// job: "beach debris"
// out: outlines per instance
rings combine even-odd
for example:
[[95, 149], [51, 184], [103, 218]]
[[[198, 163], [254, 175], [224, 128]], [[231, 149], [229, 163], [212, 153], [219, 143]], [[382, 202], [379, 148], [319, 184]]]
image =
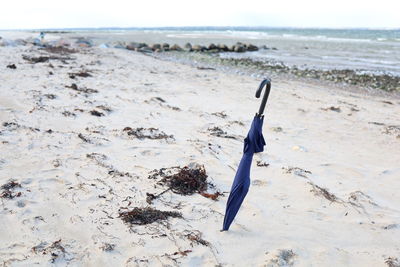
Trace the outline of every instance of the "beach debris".
[[[155, 102], [157, 102], [160, 106], [169, 108], [176, 111], [180, 111], [181, 109], [179, 107], [173, 106], [166, 104], [166, 102], [163, 98], [159, 97], [153, 97], [148, 100], [143, 101], [146, 103]], [[146, 85], [145, 83], [144, 85]]]
[[258, 167], [267, 167], [271, 164], [261, 161], [257, 161], [256, 164]]
[[312, 192], [316, 195], [318, 196], [322, 196], [326, 199], [332, 202], [339, 202], [339, 200], [335, 195], [331, 193], [325, 188], [323, 188], [311, 182], [308, 183], [314, 188], [309, 191]]
[[208, 198], [209, 198], [215, 201], [219, 199], [217, 198], [222, 195], [223, 195], [223, 193], [216, 191], [218, 192], [213, 193], [201, 192], [200, 194], [205, 197]]
[[111, 113], [113, 111], [111, 107], [104, 105], [99, 105], [95, 107], [99, 109], [100, 109], [108, 113]]
[[312, 174], [312, 172], [298, 167], [282, 167], [283, 171], [284, 169], [286, 173], [292, 173], [298, 176], [300, 176], [305, 178], [309, 177], [306, 175], [311, 174]]
[[47, 99], [51, 99], [52, 100], [57, 98], [57, 96], [53, 94], [44, 94], [43, 96], [47, 98]]
[[228, 133], [222, 130], [222, 129], [217, 126], [216, 126], [212, 128], [208, 128], [208, 130], [210, 133], [210, 135], [220, 137], [222, 138], [235, 139], [237, 140], [238, 138], [234, 136], [226, 134]]
[[389, 266], [387, 267], [400, 267], [400, 260], [397, 258], [393, 257], [389, 257], [385, 259], [385, 263]]
[[383, 227], [383, 229], [388, 230], [399, 228], [400, 228], [400, 224], [390, 224], [388, 225]]
[[76, 114], [72, 112], [68, 111], [63, 111], [61, 114], [66, 117], [76, 117]]
[[364, 208], [363, 204], [362, 204], [363, 202], [371, 205], [376, 207], [379, 205], [373, 201], [371, 197], [361, 191], [356, 191], [349, 194], [351, 195], [348, 198], [348, 203], [352, 205], [360, 208]]
[[175, 218], [182, 218], [182, 214], [178, 212], [174, 211], [163, 211], [151, 208], [152, 207], [141, 208], [135, 207], [132, 211], [127, 211], [119, 212], [119, 216], [126, 224], [133, 225], [144, 225], [166, 220], [170, 217]]
[[283, 130], [283, 128], [281, 127], [271, 127], [271, 130], [275, 132], [282, 132]]
[[224, 119], [228, 116], [224, 111], [223, 111], [219, 112], [216, 112], [210, 114]]
[[133, 129], [134, 128], [129, 127], [125, 127], [123, 130], [124, 134], [125, 133], [129, 136], [140, 139], [140, 140], [145, 139], [153, 139], [151, 140], [160, 139], [170, 139], [174, 140], [174, 136], [173, 135], [169, 135], [161, 131], [157, 128], [149, 127], [151, 128], [145, 128], [141, 127]]
[[109, 252], [114, 250], [116, 245], [114, 244], [107, 243], [103, 243], [103, 246], [100, 248], [104, 251]]
[[68, 73], [69, 77], [69, 78], [74, 79], [78, 76], [79, 77], [87, 78], [88, 77], [92, 77], [92, 75], [87, 71], [79, 71], [81, 72]]
[[42, 49], [46, 50], [45, 51], [50, 53], [57, 54], [65, 55], [68, 54], [77, 53], [78, 51], [78, 50], [71, 48], [69, 48], [65, 46], [48, 46]]
[[78, 88], [77, 84], [73, 83], [69, 86], [64, 86], [66, 87], [76, 91], [81, 92], [87, 94], [98, 93], [98, 90], [94, 89], [86, 88], [80, 88], [80, 87]]
[[105, 114], [96, 110], [91, 110], [89, 113], [94, 116], [96, 116], [100, 117], [105, 116]]
[[271, 259], [267, 265], [268, 266], [286, 267], [293, 266], [294, 264], [294, 260], [297, 255], [291, 250], [284, 249], [278, 251], [277, 255], [275, 255], [275, 257]]
[[44, 56], [32, 57], [25, 55], [23, 55], [22, 58], [27, 61], [28, 61], [33, 64], [40, 63], [48, 62], [50, 60], [60, 60], [66, 63], [65, 60], [70, 60], [73, 58], [67, 57], [49, 56]]
[[175, 252], [171, 255], [178, 255], [187, 256], [188, 253], [192, 252], [192, 250], [186, 250], [182, 251]]
[[80, 139], [87, 143], [90, 143], [91, 145], [92, 141], [90, 139], [83, 135], [84, 134], [79, 133], [78, 136]]
[[305, 147], [296, 145], [292, 147], [292, 150], [295, 151], [307, 152], [307, 149]]
[[198, 66], [197, 69], [202, 70], [217, 70], [215, 68], [211, 67], [204, 67]]
[[368, 124], [371, 124], [380, 126], [384, 126], [386, 124], [379, 122], [368, 122]]
[[397, 138], [400, 138], [400, 126], [396, 125], [389, 125], [384, 128], [383, 133], [391, 135], [396, 135]]
[[50, 255], [51, 257], [51, 263], [53, 263], [59, 258], [65, 258], [67, 261], [66, 256], [67, 252], [61, 242], [61, 238], [59, 240], [52, 243], [51, 245], [47, 246], [49, 244], [46, 242], [42, 242], [38, 245], [33, 247], [32, 251], [37, 254]]
[[321, 108], [321, 110], [328, 111], [334, 111], [339, 113], [340, 111], [341, 113], [341, 109], [342, 108], [338, 107], [331, 106], [326, 108]]
[[149, 204], [153, 200], [157, 198], [161, 195], [170, 190], [175, 193], [182, 195], [191, 195], [197, 193], [207, 198], [214, 200], [218, 200], [219, 196], [224, 195], [217, 190], [213, 193], [207, 192], [208, 189], [216, 188], [213, 184], [207, 181], [208, 176], [204, 167], [205, 166], [196, 163], [192, 163], [187, 166], [181, 167], [162, 168], [158, 170], [156, 169], [151, 172], [148, 177], [150, 179], [154, 179], [161, 178], [158, 184], [165, 185], [169, 188], [157, 195], [147, 193], [147, 201]]
[[185, 195], [191, 195], [195, 193], [201, 193], [207, 191], [207, 175], [205, 169], [203, 165], [199, 165], [194, 168], [190, 168], [186, 166], [182, 168], [180, 168], [178, 172], [174, 174], [163, 177], [160, 182], [167, 185], [173, 192], [178, 194]]
[[16, 197], [19, 197], [23, 194], [20, 192], [14, 192], [16, 188], [21, 188], [21, 184], [16, 182], [15, 180], [12, 180], [7, 183], [2, 185], [0, 188], [0, 189], [4, 190], [0, 193], [0, 198], [12, 199]]
[[86, 155], [87, 158], [91, 159], [96, 162], [96, 164], [108, 170], [108, 175], [110, 175], [114, 177], [116, 176], [125, 177], [123, 176], [129, 177], [133, 177], [133, 175], [131, 173], [127, 172], [122, 172], [117, 169], [112, 165], [107, 163], [108, 158], [106, 155], [99, 153], [91, 153]]
[[17, 68], [15, 64], [10, 64], [5, 67], [12, 69], [16, 69]]

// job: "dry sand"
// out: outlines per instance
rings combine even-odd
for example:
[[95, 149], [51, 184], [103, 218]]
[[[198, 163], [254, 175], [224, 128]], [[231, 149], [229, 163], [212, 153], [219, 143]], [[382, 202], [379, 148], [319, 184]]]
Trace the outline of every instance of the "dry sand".
[[[243, 140], [260, 101], [253, 96], [260, 80], [251, 77], [198, 69], [125, 50], [94, 48], [63, 56], [71, 59], [53, 59], [48, 62], [31, 64], [21, 56], [49, 55], [35, 47], [0, 48], [0, 186], [13, 180], [21, 185], [10, 189], [8, 199], [4, 187], [0, 192], [0, 265], [9, 266], [293, 266], [400, 266], [400, 127], [400, 102], [398, 98], [372, 96], [299, 81], [274, 80], [266, 111], [264, 134], [267, 144], [265, 152], [256, 155], [253, 162], [250, 191], [230, 231], [221, 233], [224, 210], [231, 184], [242, 153]], [[204, 165], [209, 179], [223, 195], [216, 201], [197, 194], [184, 196], [167, 191], [150, 205], [146, 202], [146, 193], [158, 194], [166, 188], [147, 176], [155, 169], [189, 165], [192, 161]], [[119, 211], [148, 206], [165, 211], [180, 211], [184, 218], [171, 218], [164, 222], [129, 227], [119, 217]], [[158, 128], [149, 135], [166, 134], [162, 139], [139, 139], [127, 134], [126, 128]], [[70, 78], [69, 73], [88, 71], [92, 76]], [[221, 136], [211, 135], [215, 126], [227, 133]], [[5, 68], [14, 62], [16, 69]]]

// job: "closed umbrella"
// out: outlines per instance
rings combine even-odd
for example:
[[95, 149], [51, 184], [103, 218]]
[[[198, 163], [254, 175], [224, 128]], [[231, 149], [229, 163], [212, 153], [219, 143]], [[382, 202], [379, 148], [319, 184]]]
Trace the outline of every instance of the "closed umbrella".
[[256, 92], [256, 97], [259, 98], [261, 94], [263, 87], [266, 86], [266, 89], [258, 113], [256, 113], [247, 136], [244, 140], [244, 144], [243, 155], [236, 173], [227, 203], [222, 232], [223, 231], [227, 231], [235, 217], [247, 193], [250, 185], [250, 169], [254, 153], [262, 152], [264, 150], [265, 142], [262, 132], [263, 121], [264, 119], [263, 113], [269, 94], [271, 86], [271, 83], [269, 79], [264, 79]]

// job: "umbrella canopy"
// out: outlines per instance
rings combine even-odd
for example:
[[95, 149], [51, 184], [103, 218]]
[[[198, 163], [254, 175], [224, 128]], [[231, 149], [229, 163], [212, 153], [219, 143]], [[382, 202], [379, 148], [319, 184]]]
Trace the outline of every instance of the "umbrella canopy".
[[231, 190], [227, 203], [222, 232], [223, 231], [227, 231], [235, 217], [248, 191], [250, 184], [250, 169], [254, 153], [262, 152], [264, 150], [265, 142], [262, 132], [262, 129], [264, 117], [262, 114], [269, 94], [270, 86], [270, 81], [266, 78], [260, 85], [259, 89], [257, 90], [256, 97], [260, 96], [263, 86], [267, 83], [267, 88], [259, 111], [254, 118], [247, 136], [244, 141], [243, 155], [236, 173]]

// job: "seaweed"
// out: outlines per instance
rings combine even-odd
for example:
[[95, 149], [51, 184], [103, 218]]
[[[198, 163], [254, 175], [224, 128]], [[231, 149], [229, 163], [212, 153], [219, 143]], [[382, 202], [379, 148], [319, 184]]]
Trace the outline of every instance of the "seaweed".
[[186, 166], [179, 170], [179, 172], [173, 175], [167, 176], [160, 181], [165, 184], [175, 193], [183, 195], [191, 195], [195, 193], [201, 193], [207, 191], [207, 175], [203, 165], [197, 168], [190, 168]]
[[49, 254], [50, 252], [51, 258], [51, 262], [54, 263], [60, 256], [65, 257], [66, 252], [65, 248], [61, 245], [61, 239], [58, 239], [60, 240], [54, 242], [49, 246], [46, 247], [47, 243], [46, 242], [42, 242], [38, 245], [33, 247], [32, 250], [35, 253], [41, 253], [44, 255]]
[[341, 108], [340, 107], [336, 107], [333, 106], [326, 108], [320, 108], [325, 111], [330, 111], [328, 110], [333, 111], [340, 113], [341, 112]]
[[105, 242], [101, 248], [102, 250], [108, 252], [113, 251], [116, 245], [114, 244], [106, 243]]
[[283, 168], [286, 172], [287, 173], [294, 173], [294, 174], [302, 177], [307, 178], [307, 174], [312, 174], [312, 172], [298, 167], [286, 167], [288, 168], [283, 167], [282, 170]]
[[388, 266], [389, 267], [400, 267], [400, 260], [398, 258], [392, 257], [388, 257], [385, 261], [385, 262]]
[[173, 135], [168, 135], [162, 131], [156, 128], [144, 128], [142, 127], [133, 129], [130, 127], [126, 127], [122, 130], [129, 136], [132, 136], [139, 139], [151, 139], [155, 140], [156, 139], [174, 139]]
[[74, 79], [76, 78], [76, 76], [85, 78], [89, 77], [93, 77], [92, 76], [88, 71], [79, 71], [81, 72], [69, 73], [68, 72], [69, 78]]
[[290, 267], [288, 266], [293, 266], [294, 262], [294, 258], [297, 256], [292, 250], [288, 250], [284, 249], [285, 250], [279, 250], [279, 253], [274, 258], [270, 260], [270, 264], [267, 266], [285, 266]]
[[121, 212], [120, 211], [119, 216], [126, 224], [135, 225], [144, 225], [165, 220], [166, 220], [170, 217], [175, 218], [182, 218], [182, 214], [178, 212], [174, 211], [161, 211], [150, 207], [142, 208], [135, 207], [133, 210], [129, 211]]
[[90, 113], [91, 115], [100, 117], [104, 116], [104, 113], [102, 113], [96, 110], [91, 110]]
[[256, 164], [258, 167], [267, 167], [271, 164], [261, 161], [257, 161]]
[[228, 133], [224, 131], [220, 128], [216, 126], [212, 128], [208, 128], [208, 131], [210, 131], [210, 135], [216, 136], [219, 137], [233, 139], [237, 139], [236, 137], [226, 134]]
[[219, 195], [220, 196], [224, 194], [216, 190], [215, 194], [207, 192], [208, 187], [214, 188], [215, 186], [211, 183], [207, 181], [208, 176], [203, 165], [193, 163], [188, 166], [180, 167], [162, 168], [158, 170], [154, 170], [149, 174], [148, 179], [156, 179], [161, 177], [159, 184], [167, 186], [167, 189], [160, 193], [156, 195], [148, 192], [146, 200], [150, 205], [154, 199], [156, 199], [163, 194], [171, 190], [174, 193], [182, 195], [193, 195], [194, 193], [198, 193], [203, 196], [210, 199], [214, 200], [218, 200]]
[[310, 182], [309, 184], [311, 184], [313, 188], [313, 189], [310, 190], [310, 192], [314, 192], [315, 195], [320, 195], [327, 199], [328, 200], [332, 202], [338, 202], [339, 199], [333, 194], [331, 193], [326, 189], [314, 184]]
[[94, 89], [86, 88], [80, 88], [74, 83], [73, 83], [69, 86], [64, 86], [66, 87], [76, 91], [88, 94], [97, 93], [98, 93], [98, 90]]
[[60, 60], [65, 64], [67, 64], [68, 63], [64, 60], [70, 60], [73, 58], [67, 57], [49, 56], [29, 57], [31, 56], [23, 55], [22, 58], [27, 61], [28, 61], [33, 64], [40, 63], [48, 62], [50, 60]]
[[210, 246], [210, 243], [202, 238], [202, 233], [199, 231], [195, 231], [197, 232], [190, 232], [185, 234], [185, 237], [189, 240], [197, 244], [200, 244], [204, 246]]
[[64, 54], [62, 55], [76, 53], [77, 51], [76, 49], [70, 48], [63, 46], [51, 46], [49, 47], [45, 47], [44, 50], [50, 53], [57, 54]]
[[12, 69], [16, 69], [17, 68], [15, 64], [10, 64], [5, 67]]
[[78, 136], [80, 139], [87, 143], [91, 143], [93, 142], [82, 134], [80, 133], [79, 132]]
[[12, 180], [7, 183], [1, 186], [0, 189], [4, 190], [0, 193], [0, 198], [12, 199], [16, 197], [19, 197], [23, 194], [20, 192], [15, 193], [14, 190], [17, 188], [21, 188], [21, 184], [16, 182], [15, 180]]

